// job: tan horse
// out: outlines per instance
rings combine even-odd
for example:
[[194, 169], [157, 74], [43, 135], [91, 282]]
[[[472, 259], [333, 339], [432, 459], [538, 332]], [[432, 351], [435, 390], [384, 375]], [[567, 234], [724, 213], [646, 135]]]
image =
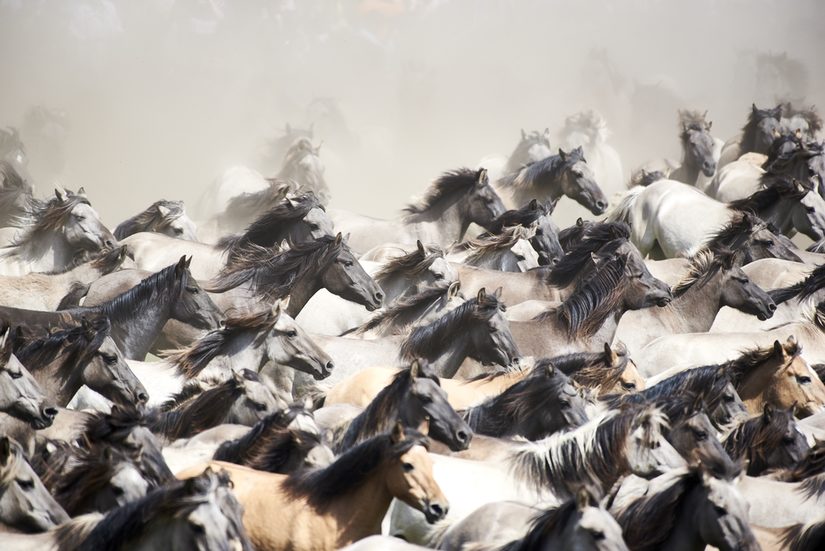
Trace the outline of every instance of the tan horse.
[[[234, 492], [244, 508], [243, 522], [253, 544], [258, 551], [277, 550], [335, 550], [381, 531], [381, 522], [388, 510], [392, 499], [396, 498], [424, 513], [431, 524], [446, 516], [448, 503], [432, 474], [432, 462], [427, 451], [428, 439], [421, 432], [403, 428], [398, 423], [391, 433], [378, 436], [351, 449], [326, 468], [288, 476], [267, 473], [228, 463], [213, 462], [178, 473], [179, 479], [196, 476], [210, 466], [227, 470], [234, 484]], [[426, 432], [426, 424], [420, 428]]]
[[[808, 363], [802, 356], [802, 348], [797, 342], [794, 336], [789, 336], [784, 344], [777, 339], [772, 346], [755, 348], [736, 359], [723, 364], [735, 381], [736, 389], [751, 415], [760, 415], [766, 403], [775, 407], [787, 409], [796, 404], [798, 417], [805, 417], [825, 410], [825, 386]], [[684, 370], [679, 368], [674, 368], [647, 380], [647, 385], [652, 386], [671, 375]]]
[[[604, 353], [579, 353], [553, 358], [552, 362], [576, 383], [595, 390], [598, 396], [609, 394], [632, 392], [645, 389], [645, 382], [623, 345], [620, 343], [613, 348], [606, 344]], [[500, 394], [529, 375], [533, 364], [532, 358], [522, 358], [517, 371], [500, 372], [466, 381], [443, 378], [439, 379], [441, 386], [445, 391], [451, 406], [458, 411], [477, 405], [492, 397]], [[385, 367], [373, 367], [361, 370], [334, 386], [327, 394], [324, 402], [325, 406], [343, 403], [365, 408], [380, 391], [390, 384], [399, 370]]]

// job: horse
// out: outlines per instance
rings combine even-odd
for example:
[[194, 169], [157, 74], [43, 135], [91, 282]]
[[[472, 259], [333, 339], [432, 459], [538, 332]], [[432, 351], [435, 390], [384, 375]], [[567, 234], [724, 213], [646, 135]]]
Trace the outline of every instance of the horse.
[[797, 135], [806, 140], [815, 140], [823, 127], [822, 117], [818, 114], [815, 105], [808, 108], [796, 108], [788, 101], [781, 103], [782, 112], [781, 125], [782, 131], [790, 134]]
[[[788, 408], [795, 404], [800, 418], [812, 415], [825, 409], [825, 386], [803, 357], [801, 347], [794, 337], [790, 336], [783, 344], [778, 339], [770, 346], [762, 347], [756, 346], [732, 360], [724, 363], [724, 369], [729, 372], [737, 391], [750, 413], [755, 415], [761, 412], [766, 402], [776, 407]], [[677, 367], [659, 373], [656, 378], [648, 379], [649, 385], [681, 370]], [[715, 366], [698, 369], [715, 369]]]
[[821, 292], [825, 286], [825, 266], [819, 266], [809, 273], [803, 280], [771, 290], [769, 294], [778, 307], [768, 324], [766, 320], [752, 321], [750, 316], [740, 316], [732, 311], [722, 308], [717, 315], [710, 329], [711, 332], [744, 331], [757, 331], [771, 329], [792, 322], [801, 321], [811, 317], [815, 312], [816, 304], [825, 298], [825, 292]]
[[33, 429], [38, 430], [51, 426], [58, 411], [49, 398], [44, 395], [44, 391], [30, 373], [13, 353], [13, 338], [8, 334], [14, 330], [6, 329], [2, 335], [3, 342], [0, 346], [0, 411], [18, 420], [29, 424]]
[[143, 497], [150, 488], [158, 487], [157, 483], [153, 484], [149, 478], [144, 478], [140, 468], [140, 458], [138, 453], [101, 445], [78, 447], [63, 443], [51, 443], [58, 446], [57, 450], [51, 453], [46, 471], [42, 478], [44, 484], [57, 501], [71, 517], [92, 512], [104, 512]]
[[742, 423], [727, 435], [723, 443], [727, 452], [734, 461], [747, 461], [747, 474], [751, 476], [759, 476], [770, 470], [795, 467], [805, 456], [809, 449], [807, 441], [795, 424], [793, 407], [786, 409], [776, 409], [769, 401], [764, 406], [761, 414]]
[[66, 304], [72, 295], [77, 293], [86, 294], [90, 285], [103, 276], [119, 269], [126, 257], [126, 247], [120, 247], [105, 252], [90, 260], [65, 271], [53, 273], [38, 273], [34, 272], [19, 276], [0, 276], [0, 305], [35, 310], [57, 310], [72, 307]]
[[89, 322], [84, 320], [79, 326], [54, 332], [44, 337], [25, 340], [15, 345], [15, 354], [29, 370], [48, 396], [60, 407], [65, 407], [83, 384], [116, 403], [125, 407], [139, 407], [148, 401], [148, 396], [144, 388], [125, 363], [123, 356], [111, 337], [111, 325], [106, 317], [101, 317]]
[[749, 114], [748, 119], [739, 136], [732, 138], [725, 142], [720, 155], [717, 168], [721, 170], [724, 166], [739, 159], [745, 153], [754, 153], [765, 154], [773, 142], [781, 133], [781, 125], [782, 105], [771, 108], [759, 108], [753, 103]]
[[763, 321], [771, 317], [776, 309], [775, 303], [767, 293], [753, 283], [739, 266], [738, 255], [730, 251], [715, 253], [707, 249], [690, 260], [690, 270], [672, 290], [674, 300], [664, 308], [648, 309], [626, 312], [620, 320], [614, 339], [625, 343], [630, 351], [634, 353], [659, 336], [668, 334], [700, 332], [710, 330], [721, 307], [727, 306]]
[[[533, 236], [528, 240], [539, 257], [539, 265], [546, 266], [552, 266], [565, 254], [558, 239], [559, 228], [551, 218], [555, 208], [555, 203], [551, 201], [540, 202], [534, 199], [521, 208], [508, 210], [497, 218], [491, 226], [490, 234], [494, 235], [502, 232], [505, 228], [516, 225], [526, 227], [536, 226]], [[477, 237], [484, 237], [484, 233]]]
[[582, 147], [584, 155], [592, 169], [595, 179], [603, 189], [607, 197], [612, 197], [624, 190], [624, 172], [619, 154], [608, 142], [611, 133], [603, 116], [596, 111], [588, 110], [567, 117], [559, 134], [561, 145], [565, 149], [570, 150], [576, 147]]
[[333, 445], [337, 452], [345, 451], [377, 434], [388, 431], [397, 420], [405, 427], [416, 427], [426, 418], [429, 423], [429, 437], [445, 444], [453, 451], [465, 450], [470, 444], [473, 432], [466, 422], [448, 403], [446, 393], [440, 387], [439, 378], [432, 374], [427, 363], [413, 361], [408, 368], [400, 370], [389, 384], [377, 394], [362, 412], [341, 429], [342, 435]]
[[[445, 520], [449, 522], [463, 518], [481, 505], [504, 500], [513, 500], [528, 504], [542, 503], [549, 505], [571, 497], [582, 484], [593, 484], [603, 492], [610, 488], [623, 474], [632, 473], [648, 478], [675, 467], [683, 467], [686, 463], [667, 441], [663, 432], [668, 423], [665, 417], [655, 406], [634, 406], [603, 412], [583, 425], [567, 432], [557, 433], [535, 442], [501, 443], [486, 457], [476, 455], [473, 460], [437, 455], [433, 456], [436, 478], [440, 486], [451, 496], [451, 508]], [[433, 545], [445, 526], [427, 526], [420, 514], [401, 504], [396, 504], [391, 513], [390, 534], [423, 545]], [[474, 446], [458, 455], [472, 457]]]
[[290, 249], [274, 254], [272, 250], [257, 246], [247, 246], [243, 255], [234, 265], [224, 267], [215, 279], [209, 282], [206, 287], [208, 292], [222, 293], [242, 285], [248, 285], [254, 297], [270, 301], [288, 296], [291, 298], [285, 312], [294, 318], [317, 291], [324, 288], [346, 300], [365, 306], [371, 312], [383, 305], [384, 293], [366, 272], [354, 256], [348, 244], [344, 242], [342, 234], [338, 233], [335, 237], [325, 236], [308, 243], [296, 244]]
[[743, 550], [754, 551], [760, 549], [753, 532], [748, 523], [748, 501], [735, 486], [740, 473], [736, 470], [716, 472], [701, 466], [684, 469], [678, 469], [662, 475], [650, 482], [650, 488], [645, 494], [622, 505], [613, 504], [609, 509], [621, 526], [624, 538], [630, 549], [687, 549], [700, 550], [709, 545], [725, 551]]
[[208, 469], [199, 476], [185, 481], [175, 481], [144, 496], [112, 510], [105, 515], [95, 514], [81, 516], [43, 534], [35, 535], [7, 535], [3, 545], [12, 550], [37, 549], [76, 549], [85, 551], [96, 549], [113, 549], [124, 546], [136, 549], [152, 549], [161, 546], [184, 549], [234, 549], [249, 551], [253, 549], [242, 526], [242, 509], [231, 490], [231, 483], [226, 473], [216, 473]]
[[670, 303], [672, 297], [669, 286], [651, 276], [635, 247], [624, 239], [619, 238], [602, 247], [592, 258], [597, 270], [581, 281], [574, 292], [558, 307], [549, 309], [529, 322], [511, 322], [511, 328], [515, 341], [524, 355], [545, 356], [551, 351], [555, 354], [570, 352], [594, 351], [606, 342], [612, 342], [620, 316], [626, 311], [654, 306], [662, 307]]
[[[448, 529], [438, 540], [438, 549], [463, 549], [469, 551], [526, 551], [536, 549], [587, 549], [597, 551], [627, 551], [621, 527], [594, 495], [588, 488], [582, 487], [575, 496], [556, 507], [551, 507], [544, 511], [513, 502], [492, 503], [481, 507]], [[510, 534], [516, 535], [515, 539], [510, 539]]]
[[197, 231], [194, 222], [187, 216], [183, 201], [176, 201], [160, 200], [155, 202], [143, 211], [119, 224], [114, 231], [115, 237], [120, 240], [139, 232], [154, 232], [173, 237], [197, 242]]
[[444, 247], [461, 240], [472, 222], [489, 231], [494, 220], [505, 212], [505, 207], [498, 195], [490, 185], [486, 169], [475, 170], [461, 168], [443, 174], [432, 183], [418, 203], [408, 205], [404, 210], [404, 216], [399, 220], [392, 221], [375, 219], [352, 214], [344, 211], [329, 212], [339, 231], [350, 233], [349, 240], [354, 251], [364, 253], [383, 243], [414, 243], [418, 240]]
[[588, 165], [581, 147], [577, 147], [567, 152], [559, 148], [557, 155], [551, 155], [541, 160], [532, 162], [505, 175], [495, 183], [495, 189], [505, 197], [510, 197], [512, 202], [517, 205], [525, 204], [532, 199], [556, 201], [564, 195], [575, 201], [595, 215], [603, 214], [607, 209], [608, 205], [606, 197], [596, 181], [592, 171]]
[[5, 531], [13, 530], [32, 533], [47, 531], [69, 520], [69, 516], [49, 493], [28, 463], [21, 445], [4, 434], [0, 439], [0, 523]]
[[497, 396], [490, 397], [482, 403], [464, 410], [461, 415], [475, 433], [488, 436], [503, 437], [520, 436], [532, 441], [582, 425], [588, 420], [585, 411], [586, 403], [573, 386], [570, 379], [549, 360], [539, 360], [535, 365], [530, 375], [512, 385]]
[[[17, 226], [25, 221], [31, 209], [38, 204], [32, 195], [33, 191], [31, 186], [18, 172], [11, 162], [0, 160], [0, 227]], [[0, 129], [0, 137], [4, 130]]]
[[34, 271], [44, 272], [64, 270], [73, 266], [78, 260], [82, 261], [87, 254], [98, 253], [102, 250], [114, 248], [117, 243], [116, 239], [103, 224], [81, 188], [76, 194], [67, 190], [64, 194], [55, 189], [55, 197], [45, 202], [34, 205], [24, 224], [8, 246], [0, 262], [0, 272], [4, 275], [19, 275]]
[[[630, 190], [626, 196], [608, 216], [609, 221], [624, 221], [631, 226], [631, 239], [643, 255], [650, 255], [656, 258], [692, 257], [705, 245], [710, 237], [722, 227], [730, 223], [739, 213], [750, 211], [766, 222], [773, 223], [782, 232], [798, 231], [817, 241], [825, 232], [825, 206], [824, 202], [818, 211], [822, 198], [799, 184], [783, 180], [774, 181], [770, 187], [758, 191], [747, 198], [726, 204], [714, 200], [688, 185], [672, 180], [660, 180], [647, 187], [638, 187]], [[698, 218], [695, 213], [703, 213]]]
[[278, 180], [284, 180], [294, 182], [297, 192], [311, 192], [317, 196], [321, 203], [325, 205], [329, 203], [331, 197], [329, 188], [324, 177], [325, 167], [319, 156], [321, 146], [314, 146], [310, 139], [302, 137], [297, 139], [289, 148], [285, 154], [281, 168], [275, 177]]
[[[413, 429], [405, 429], [397, 423], [391, 433], [379, 435], [349, 450], [325, 468], [287, 475], [265, 473], [229, 463], [213, 462], [207, 464], [225, 469], [234, 483], [234, 493], [244, 507], [244, 525], [255, 548], [262, 551], [289, 548], [297, 550], [334, 550], [381, 531], [380, 524], [394, 497], [425, 514], [429, 522], [439, 521], [448, 512], [448, 503], [432, 476], [432, 460], [427, 451], [428, 442], [425, 435]], [[205, 466], [199, 466], [177, 474], [181, 478], [188, 478], [202, 472]], [[274, 517], [266, 513], [277, 509], [278, 515]]]
[[181, 391], [157, 409], [148, 413], [148, 426], [153, 433], [161, 435], [170, 441], [180, 438], [186, 438], [223, 423], [231, 423], [252, 426], [264, 417], [282, 406], [269, 388], [261, 381], [256, 372], [246, 369], [234, 373], [225, 381], [194, 381], [186, 384]]

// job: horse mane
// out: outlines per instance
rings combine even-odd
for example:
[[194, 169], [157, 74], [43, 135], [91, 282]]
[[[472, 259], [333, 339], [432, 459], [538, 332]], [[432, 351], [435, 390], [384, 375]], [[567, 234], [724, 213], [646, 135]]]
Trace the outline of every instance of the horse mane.
[[[265, 178], [268, 184], [266, 188], [257, 192], [247, 193], [243, 193], [230, 199], [225, 210], [225, 215], [229, 217], [235, 217], [246, 218], [250, 213], [259, 213], [266, 209], [268, 205], [272, 205], [281, 200], [289, 193], [294, 192], [298, 184], [291, 179], [275, 178]], [[223, 240], [217, 242], [220, 247]]]
[[571, 150], [564, 158], [560, 155], [552, 155], [540, 160], [529, 163], [518, 169], [508, 174], [505, 174], [499, 181], [500, 186], [508, 188], [528, 188], [535, 185], [537, 180], [543, 175], [548, 174], [553, 178], [560, 173], [562, 173], [579, 161], [586, 162], [580, 147]]
[[475, 170], [468, 168], [460, 168], [455, 170], [444, 173], [430, 185], [422, 199], [417, 203], [407, 205], [402, 211], [408, 215], [421, 215], [430, 211], [443, 201], [454, 201], [467, 192], [480, 181], [486, 181], [486, 171], [482, 169]]
[[222, 443], [213, 456], [213, 460], [227, 461], [246, 466], [261, 471], [285, 474], [287, 464], [292, 454], [297, 453], [305, 457], [312, 449], [323, 444], [320, 435], [302, 430], [279, 427], [274, 424], [269, 424], [265, 430], [255, 431], [254, 427], [246, 434], [238, 439]]
[[353, 447], [342, 454], [329, 466], [291, 474], [284, 480], [283, 489], [294, 498], [305, 498], [312, 506], [322, 506], [332, 499], [355, 489], [365, 483], [377, 468], [390, 458], [396, 458], [410, 450], [413, 446], [420, 445], [429, 449], [429, 439], [414, 429], [404, 428], [404, 439], [394, 443], [390, 434], [380, 434]]
[[[135, 233], [147, 231], [156, 231], [168, 226], [171, 222], [180, 217], [184, 214], [184, 203], [181, 201], [160, 200], [155, 202], [138, 214], [126, 220], [117, 226], [112, 234], [119, 240], [123, 239]], [[170, 211], [163, 215], [160, 211], [161, 206]]]
[[629, 465], [625, 452], [625, 440], [635, 426], [646, 422], [650, 431], [660, 434], [668, 425], [666, 417], [658, 408], [648, 405], [630, 405], [617, 409], [612, 409], [569, 432], [557, 433], [536, 442], [522, 442], [508, 457], [513, 474], [526, 483], [537, 486], [550, 488], [557, 495], [569, 495], [572, 484], [595, 484], [600, 487], [612, 484]]
[[823, 121], [817, 110], [813, 105], [808, 108], [795, 108], [790, 101], [786, 101], [780, 104], [782, 111], [782, 116], [789, 119], [798, 116], [808, 122], [810, 134], [813, 135], [823, 129]]
[[443, 283], [424, 288], [418, 294], [398, 299], [388, 306], [372, 315], [367, 321], [360, 326], [346, 333], [362, 334], [375, 329], [389, 330], [390, 328], [403, 329], [419, 320], [420, 315], [449, 292], [450, 284]]
[[308, 154], [315, 154], [316, 148], [313, 146], [310, 138], [306, 136], [300, 136], [294, 140], [285, 153], [282, 164], [282, 171], [291, 165], [294, 164]]
[[825, 263], [814, 269], [803, 281], [781, 288], [772, 290], [768, 293], [773, 301], [778, 305], [788, 301], [793, 298], [800, 302], [810, 297], [825, 286]]
[[727, 204], [728, 208], [732, 210], [745, 211], [750, 211], [757, 215], [775, 206], [782, 200], [800, 200], [810, 191], [805, 187], [799, 188], [794, 181], [783, 179], [777, 179], [771, 183], [768, 187], [758, 190], [748, 197], [733, 201]]
[[413, 251], [392, 259], [385, 263], [377, 273], [372, 277], [380, 286], [383, 282], [392, 277], [398, 275], [402, 275], [406, 277], [411, 277], [418, 276], [426, 272], [435, 260], [444, 257], [444, 251], [436, 245], [428, 245], [425, 247], [417, 248]]
[[476, 238], [466, 242], [466, 248], [472, 252], [465, 258], [464, 263], [471, 266], [476, 265], [485, 259], [487, 256], [495, 254], [504, 249], [508, 249], [515, 245], [521, 239], [527, 240], [531, 238], [535, 235], [535, 230], [531, 228], [527, 228], [520, 226], [512, 226], [504, 229], [499, 234]]
[[[615, 250], [622, 244], [619, 240], [628, 240], [630, 236], [630, 227], [623, 222], [610, 222], [606, 223], [593, 223], [582, 227], [581, 240], [565, 249], [566, 253], [550, 270], [546, 281], [550, 285], [561, 288], [566, 287], [578, 278], [582, 269], [592, 261], [592, 254], [598, 251], [609, 243], [612, 243], [611, 252]], [[561, 243], [561, 232], [559, 238]]]
[[46, 366], [54, 361], [59, 356], [65, 356], [58, 367], [62, 371], [70, 371], [89, 362], [104, 340], [110, 333], [111, 325], [107, 317], [98, 317], [88, 322], [84, 322], [80, 326], [59, 330], [38, 338], [26, 339], [15, 346], [14, 355], [33, 372]]
[[809, 497], [819, 495], [825, 491], [825, 477], [821, 475], [825, 472], [825, 441], [816, 440], [815, 444], [808, 449], [804, 458], [792, 467], [785, 469], [781, 472], [781, 480], [788, 482], [802, 482], [804, 491], [810, 490]]
[[19, 466], [21, 462], [27, 462], [22, 446], [13, 438], [8, 436], [4, 436], [8, 441], [9, 447], [11, 452], [5, 464], [0, 466], [0, 487], [6, 487], [12, 482], [18, 474]]
[[530, 202], [518, 209], [511, 209], [506, 211], [494, 219], [490, 226], [490, 231], [477, 236], [480, 238], [501, 233], [506, 228], [512, 226], [528, 226], [536, 222], [540, 217], [552, 214], [555, 207], [554, 203], [550, 201], [543, 202], [535, 200]]
[[288, 231], [289, 226], [303, 219], [314, 208], [325, 209], [314, 193], [310, 192], [305, 192], [293, 197], [284, 197], [274, 205], [255, 219], [241, 234], [222, 238], [217, 243], [227, 254], [227, 264], [232, 264], [243, 252], [245, 245], [252, 244], [268, 248], [277, 245], [276, 239]]
[[91, 205], [85, 195], [72, 193], [67, 190], [62, 199], [54, 197], [45, 202], [37, 202], [33, 204], [29, 214], [30, 222], [22, 233], [17, 237], [5, 248], [9, 249], [4, 256], [11, 256], [16, 254], [16, 248], [27, 245], [42, 233], [56, 231], [63, 227], [65, 219], [77, 205], [82, 204]]
[[592, 336], [602, 325], [609, 314], [619, 303], [628, 281], [624, 274], [627, 259], [623, 256], [615, 256], [605, 262], [582, 283], [578, 287], [561, 305], [558, 309], [551, 309], [538, 315], [535, 320], [539, 321], [556, 318], [565, 322], [568, 330], [568, 336], [572, 339], [584, 336]]
[[85, 264], [90, 266], [104, 275], [111, 273], [119, 268], [127, 256], [127, 246], [123, 245], [113, 249], [106, 249], [100, 252], [86, 262], [69, 264], [67, 268], [43, 272], [42, 273], [46, 275], [57, 275], [67, 273]]
[[756, 230], [759, 225], [764, 224], [752, 212], [745, 210], [746, 211], [735, 212], [727, 224], [720, 229], [714, 234], [710, 238], [696, 255], [704, 251], [720, 251], [726, 249], [737, 251], [747, 240], [752, 233]]
[[[210, 388], [203, 389], [203, 381], [190, 381], [179, 392], [148, 415], [149, 426], [152, 432], [163, 434], [171, 440], [190, 436], [221, 423], [243, 392], [243, 384], [233, 377]], [[244, 368], [242, 372], [243, 377], [249, 380], [260, 380], [256, 372]]]
[[336, 447], [338, 452], [345, 450], [373, 435], [390, 430], [396, 420], [399, 407], [409, 392], [416, 378], [428, 378], [440, 387], [440, 382], [438, 377], [430, 373], [428, 369], [424, 366], [419, 367], [418, 374], [414, 377], [412, 373], [412, 367], [408, 366], [397, 373], [390, 384], [383, 388], [360, 414], [354, 418]]
[[701, 396], [709, 409], [715, 408], [721, 400], [725, 389], [731, 381], [728, 372], [719, 366], [705, 366], [679, 372], [652, 386], [631, 394], [607, 396], [604, 400], [611, 408], [619, 407], [623, 405], [652, 403], [660, 407], [665, 414], [672, 420], [678, 418], [683, 404], [673, 400], [687, 393], [693, 393]]
[[344, 241], [332, 236], [323, 236], [313, 241], [295, 244], [286, 251], [276, 252], [270, 249], [251, 244], [246, 245], [239, 250], [237, 260], [231, 265], [226, 265], [214, 280], [209, 283], [205, 289], [211, 292], [224, 292], [245, 283], [250, 282], [256, 293], [270, 299], [282, 298], [290, 293], [295, 284], [309, 274], [317, 272], [320, 268], [324, 268], [346, 248]]
[[552, 365], [550, 360], [544, 359], [538, 361], [529, 375], [506, 389], [498, 395], [487, 398], [484, 402], [464, 410], [461, 415], [473, 431], [491, 435], [502, 435], [511, 433], [516, 420], [531, 418], [541, 418], [547, 414], [546, 404], [548, 400], [555, 401], [569, 382], [568, 378], [561, 370], [553, 369], [552, 374], [548, 373], [548, 367]]
[[765, 453], [781, 447], [785, 436], [788, 420], [793, 418], [793, 413], [789, 410], [775, 409], [768, 422], [765, 424], [765, 415], [760, 415], [751, 418], [742, 423], [731, 431], [722, 443], [729, 456], [735, 461], [741, 461], [746, 458], [751, 461], [750, 468], [754, 467], [755, 459]]
[[647, 170], [642, 168], [633, 172], [627, 186], [628, 188], [632, 188], [638, 186], [646, 187], [659, 180], [664, 179], [668, 176], [664, 171], [658, 170]]
[[781, 543], [783, 547], [792, 551], [806, 551], [825, 548], [825, 521], [820, 517], [818, 520], [804, 524], [795, 524], [783, 530], [782, 535]]
[[401, 345], [399, 355], [401, 359], [411, 360], [417, 358], [428, 358], [436, 351], [444, 350], [455, 339], [457, 334], [464, 329], [466, 325], [474, 319], [489, 319], [504, 306], [493, 294], [486, 294], [481, 301], [476, 297], [469, 299], [456, 308], [446, 313], [428, 324], [414, 328]]
[[689, 290], [693, 288], [700, 289], [714, 278], [715, 275], [729, 266], [732, 260], [733, 253], [729, 251], [725, 253], [715, 252], [709, 249], [703, 249], [691, 258], [690, 261], [688, 272], [672, 289], [673, 298], [677, 298], [683, 295]]
[[607, 365], [605, 353], [598, 353], [582, 352], [568, 354], [551, 360], [557, 369], [569, 376], [571, 380], [579, 385], [590, 388], [612, 388], [618, 383], [631, 357], [626, 352], [617, 354], [618, 360], [617, 365]]
[[556, 530], [564, 528], [578, 511], [575, 499], [569, 499], [557, 507], [551, 508], [535, 516], [526, 535], [522, 538], [511, 542], [499, 548], [498, 551], [529, 551], [543, 549], [546, 541]]
[[[149, 493], [143, 497], [128, 503], [111, 511], [97, 523], [85, 539], [74, 548], [78, 551], [92, 551], [118, 548], [141, 536], [148, 525], [160, 518], [180, 518], [208, 501], [207, 494], [212, 492], [216, 486], [231, 487], [231, 482], [227, 473], [223, 472], [215, 473], [209, 470], [199, 476], [185, 480], [172, 482]], [[250, 551], [252, 548], [242, 528], [239, 513], [236, 518], [227, 517], [241, 542], [244, 551]], [[66, 549], [65, 542], [79, 539], [71, 533], [78, 528], [74, 528], [58, 534], [58, 546], [61, 550]], [[235, 512], [240, 513], [239, 507]]]
[[[773, 358], [776, 353], [774, 346], [770, 346], [754, 348], [743, 352], [739, 357], [724, 364], [723, 365], [737, 387], [738, 383], [760, 365]], [[802, 353], [802, 345], [796, 341], [791, 344], [782, 344], [783, 348], [786, 354], [795, 357]]]
[[211, 330], [189, 347], [166, 354], [165, 358], [170, 362], [176, 365], [180, 373], [189, 378], [195, 377], [216, 357], [223, 351], [225, 346], [231, 342], [238, 334], [250, 331], [258, 332], [270, 329], [277, 321], [279, 316], [270, 308], [265, 308], [257, 311], [245, 312], [230, 312], [220, 328]]

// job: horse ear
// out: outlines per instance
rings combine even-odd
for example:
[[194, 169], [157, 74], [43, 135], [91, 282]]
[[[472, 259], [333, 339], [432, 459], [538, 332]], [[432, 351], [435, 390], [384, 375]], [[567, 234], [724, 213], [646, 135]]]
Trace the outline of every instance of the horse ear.
[[449, 298], [453, 298], [460, 292], [460, 288], [461, 286], [460, 281], [456, 280], [457, 281], [452, 282], [449, 287], [447, 293]]
[[430, 420], [429, 416], [425, 416], [417, 428], [417, 431], [423, 435], [426, 436], [429, 434]]
[[55, 189], [54, 192], [57, 199], [62, 202], [64, 201], [64, 197], [62, 193], [57, 189]]
[[271, 309], [271, 313], [273, 317], [277, 320], [280, 316], [282, 311], [282, 305], [280, 300], [278, 300], [272, 305]]
[[420, 374], [420, 366], [419, 361], [416, 359], [411, 362], [410, 369], [410, 377], [413, 378], [418, 378]]
[[604, 347], [605, 356], [608, 366], [611, 367], [615, 366], [617, 357], [611, 347], [609, 343], [605, 342]]
[[279, 304], [282, 311], [286, 311], [288, 308], [290, 301], [291, 295], [288, 295], [284, 298], [280, 299]]
[[405, 436], [404, 432], [404, 428], [400, 421], [397, 421], [393, 427], [391, 434], [391, 441], [393, 444], [397, 444], [403, 441]]
[[486, 301], [486, 289], [483, 287], [478, 291], [477, 296], [477, 300], [479, 303], [484, 301], [485, 299]]
[[579, 217], [576, 221], [576, 226], [581, 227], [582, 227], [584, 223], [582, 217]]
[[583, 158], [583, 150], [582, 146], [578, 146], [571, 152], [573, 156], [579, 158]]
[[334, 244], [337, 246], [341, 244], [343, 239], [342, 233], [340, 232], [338, 232], [335, 238]]
[[417, 240], [416, 244], [418, 252], [422, 255], [426, 256], [426, 252], [423, 243], [419, 240]]
[[558, 156], [562, 159], [560, 160], [565, 161], [567, 157], [567, 155], [560, 147], [558, 150]]
[[244, 378], [241, 372], [237, 371], [233, 369], [232, 372], [232, 377], [234, 381], [238, 384], [243, 385], [244, 381]]
[[769, 403], [765, 403], [763, 409], [763, 414], [762, 416], [764, 424], [769, 424], [774, 414], [774, 410], [773, 405]]
[[11, 442], [9, 436], [2, 436], [0, 439], [0, 465], [7, 466], [12, 455]]
[[488, 172], [486, 168], [480, 168], [478, 174], [476, 185], [480, 187], [487, 185], [489, 182], [488, 176]]
[[187, 268], [188, 269], [190, 267], [193, 256], [192, 258], [191, 254], [185, 262], [185, 268]]
[[85, 187], [81, 186], [77, 191], [76, 195], [79, 195], [86, 196]]
[[503, 287], [501, 286], [499, 286], [495, 291], [493, 296], [498, 300], [499, 299], [500, 299], [503, 293]]
[[532, 199], [528, 205], [529, 210], [534, 211], [538, 210], [538, 203], [536, 198]]
[[13, 331], [8, 326], [2, 330], [2, 344], [0, 350], [0, 361], [3, 365], [7, 364], [12, 354], [14, 341]]
[[775, 355], [780, 356], [784, 355], [784, 349], [781, 344], [779, 340], [776, 340], [773, 345], [774, 353]]
[[706, 125], [706, 129], [709, 131], [710, 131], [712, 127], [713, 121], [708, 121]]
[[793, 335], [789, 335], [786, 341], [786, 343], [784, 348], [786, 352], [790, 354], [798, 348], [796, 337]]
[[177, 264], [176, 263], [175, 272], [177, 276], [181, 275], [183, 271], [186, 267], [186, 255], [182, 255], [184, 256], [181, 256]]
[[578, 511], [581, 512], [589, 506], [590, 502], [590, 496], [586, 488], [582, 487], [577, 491], [576, 496], [576, 506]]

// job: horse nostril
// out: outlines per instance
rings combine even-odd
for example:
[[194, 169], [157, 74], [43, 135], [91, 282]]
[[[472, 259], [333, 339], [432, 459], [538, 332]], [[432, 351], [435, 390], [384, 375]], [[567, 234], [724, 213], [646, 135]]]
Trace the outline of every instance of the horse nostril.
[[58, 413], [58, 412], [57, 408], [53, 407], [45, 407], [43, 410], [43, 415], [46, 417], [51, 418], [53, 419]]
[[599, 201], [596, 202], [596, 206], [601, 209], [606, 209], [607, 207], [607, 203], [604, 201], [599, 200]]
[[139, 392], [137, 395], [137, 399], [139, 403], [147, 403], [149, 399], [148, 393], [144, 392]]
[[326, 371], [332, 371], [334, 368], [334, 363], [331, 361], [330, 361], [325, 364]]
[[112, 241], [107, 239], [106, 241], [105, 239], [104, 245], [108, 248], [113, 248], [113, 244], [114, 245]]
[[382, 292], [379, 291], [374, 294], [376, 300], [380, 302], [383, 301], [384, 296]]
[[776, 312], [776, 304], [772, 303], [768, 304], [768, 310], [770, 310], [772, 312]]
[[467, 442], [468, 438], [468, 434], [463, 430], [459, 430], [456, 434], [456, 438], [457, 438], [459, 442], [463, 443]]
[[439, 517], [443, 516], [445, 512], [442, 506], [436, 503], [437, 504], [431, 504], [429, 508], [430, 508], [431, 513]]

